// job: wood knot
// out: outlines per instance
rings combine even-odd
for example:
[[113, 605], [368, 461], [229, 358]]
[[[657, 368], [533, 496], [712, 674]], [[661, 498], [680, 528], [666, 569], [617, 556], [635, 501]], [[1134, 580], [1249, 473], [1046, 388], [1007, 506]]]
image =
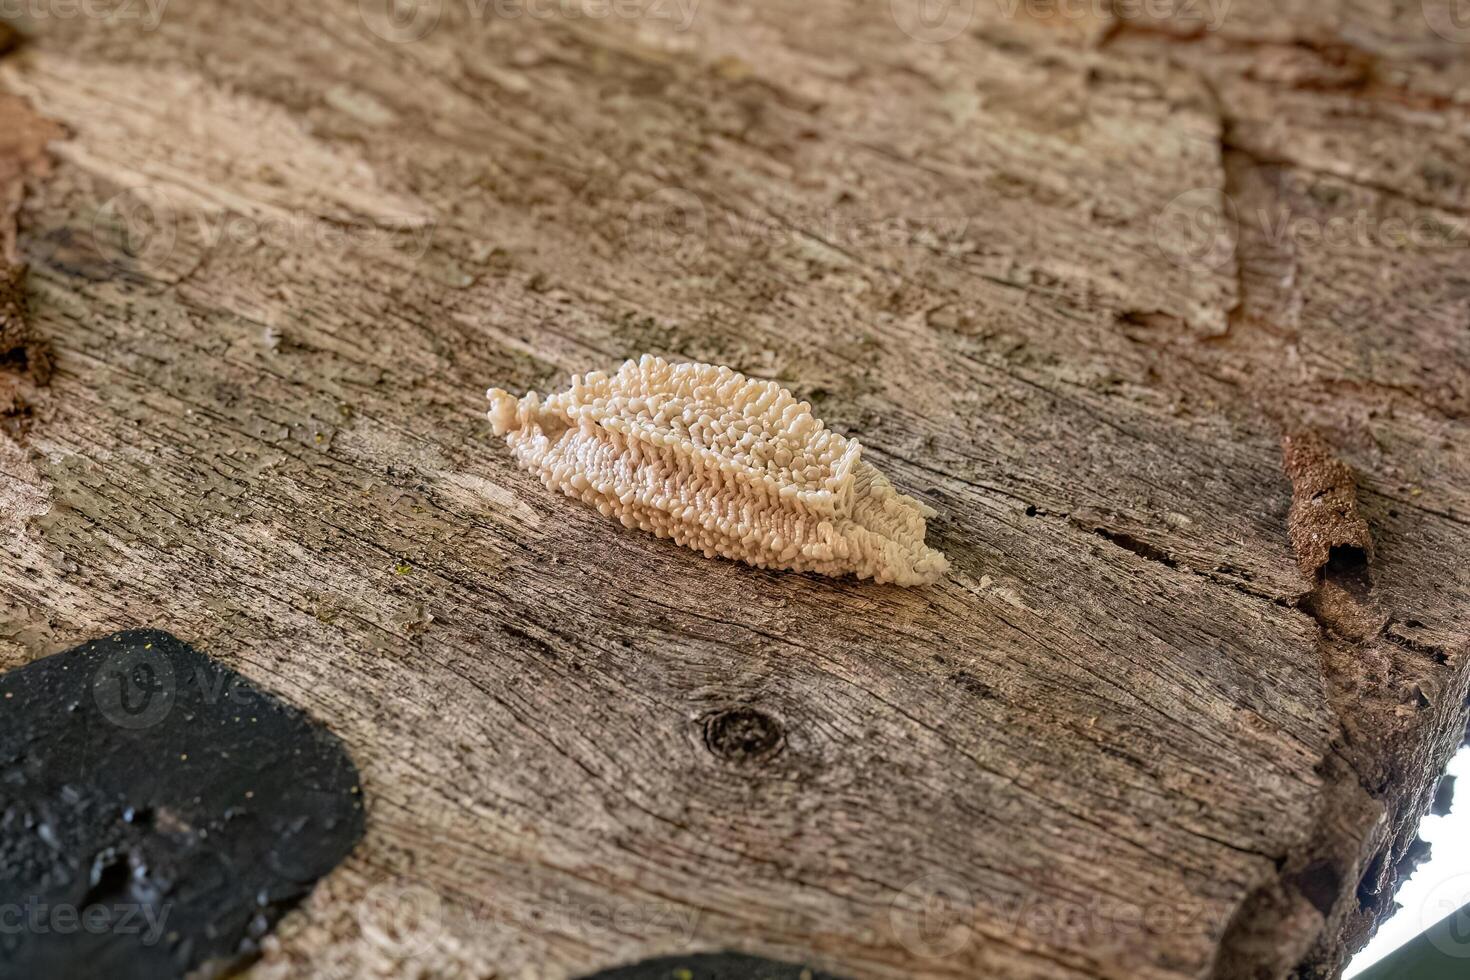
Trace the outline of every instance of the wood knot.
[[785, 738], [781, 724], [770, 714], [751, 707], [741, 706], [715, 712], [707, 716], [704, 723], [704, 738], [706, 746], [714, 755], [729, 762], [740, 763], [765, 761], [779, 753], [784, 746]]

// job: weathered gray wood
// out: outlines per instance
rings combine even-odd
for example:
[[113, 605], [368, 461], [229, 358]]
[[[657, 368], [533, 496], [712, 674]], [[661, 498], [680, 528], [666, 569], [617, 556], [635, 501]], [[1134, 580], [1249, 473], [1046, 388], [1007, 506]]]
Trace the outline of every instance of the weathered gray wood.
[[[158, 26], [50, 16], [25, 25], [31, 41], [0, 63], [0, 84], [67, 129], [19, 215], [33, 327], [57, 352], [50, 387], [14, 379], [35, 410], [24, 443], [0, 437], [0, 521], [14, 557], [0, 566], [0, 656], [9, 667], [121, 625], [162, 624], [323, 719], [353, 747], [371, 809], [367, 842], [273, 941], [256, 975], [565, 976], [655, 953], [737, 946], [865, 977], [1185, 977], [1329, 973], [1384, 909], [1443, 760], [1464, 731], [1470, 606], [1470, 278], [1466, 46], [1435, 33], [1419, 10], [1235, 0], [1211, 28], [1030, 4], [958, 4], [965, 28], [941, 43], [905, 3], [702, 4], [593, 19], [444, 1], [425, 37], [389, 41], [374, 3], [298, 4], [169, 4]], [[942, 585], [917, 591], [753, 570], [626, 532], [542, 488], [487, 436], [482, 389], [545, 387], [644, 352], [722, 363], [788, 384], [939, 515], [930, 534], [955, 567]], [[1356, 472], [1358, 510], [1374, 538], [1370, 585], [1355, 568], [1305, 580], [1292, 553], [1279, 436], [1311, 428]], [[1360, 220], [1366, 231], [1313, 243], [1310, 232]]]

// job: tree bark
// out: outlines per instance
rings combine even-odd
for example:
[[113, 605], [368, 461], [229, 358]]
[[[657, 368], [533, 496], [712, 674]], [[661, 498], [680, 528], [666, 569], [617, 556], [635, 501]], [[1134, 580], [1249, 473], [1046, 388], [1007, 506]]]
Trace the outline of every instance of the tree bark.
[[[1175, 17], [1147, 20], [1144, 5], [841, 3], [421, 4], [394, 21], [379, 4], [262, 2], [110, 7], [71, 17], [31, 5], [24, 44], [0, 61], [0, 86], [61, 128], [49, 174], [26, 167], [15, 260], [28, 263], [26, 339], [54, 349], [54, 377], [5, 376], [30, 415], [0, 438], [0, 663], [11, 668], [114, 628], [169, 629], [322, 720], [345, 740], [364, 776], [368, 837], [269, 942], [256, 976], [567, 976], [655, 955], [737, 948], [852, 977], [1329, 977], [1387, 910], [1439, 772], [1465, 732], [1470, 636], [1470, 50], [1437, 4], [1181, 3]], [[751, 569], [622, 529], [519, 472], [483, 418], [485, 387], [545, 390], [643, 353], [722, 364], [790, 387], [905, 491], [937, 509], [929, 537], [954, 566], [941, 584], [919, 590]], [[1313, 525], [1318, 490], [1336, 517]]]

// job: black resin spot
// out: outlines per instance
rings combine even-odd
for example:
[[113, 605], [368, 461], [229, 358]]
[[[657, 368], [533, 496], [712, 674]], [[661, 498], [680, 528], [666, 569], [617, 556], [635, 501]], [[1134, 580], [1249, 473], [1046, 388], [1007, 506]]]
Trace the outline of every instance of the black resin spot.
[[352, 849], [363, 833], [364, 819], [358, 772], [338, 739], [297, 710], [253, 686], [240, 675], [162, 631], [140, 630], [115, 634], [0, 675], [0, 977], [130, 980], [221, 974], [255, 955], [260, 938]]
[[586, 976], [581, 980], [839, 980], [833, 975], [817, 971], [804, 965], [777, 961], [758, 956], [729, 952], [718, 952], [662, 957], [610, 969]]

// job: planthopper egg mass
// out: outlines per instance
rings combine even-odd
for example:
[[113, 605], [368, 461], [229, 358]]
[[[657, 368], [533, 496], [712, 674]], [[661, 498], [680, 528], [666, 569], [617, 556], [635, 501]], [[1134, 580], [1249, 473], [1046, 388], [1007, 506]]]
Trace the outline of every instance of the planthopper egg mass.
[[533, 392], [518, 399], [501, 389], [489, 389], [491, 425], [525, 468], [539, 476], [546, 486], [594, 506], [605, 516], [704, 553], [743, 561], [755, 566], [861, 577], [908, 586], [935, 582], [948, 570], [945, 556], [924, 544], [929, 507], [902, 493], [861, 456], [860, 443], [827, 429], [803, 403], [775, 382], [750, 379], [722, 365], [671, 363], [647, 354], [611, 375], [600, 371], [572, 377], [571, 389], [542, 398]]

